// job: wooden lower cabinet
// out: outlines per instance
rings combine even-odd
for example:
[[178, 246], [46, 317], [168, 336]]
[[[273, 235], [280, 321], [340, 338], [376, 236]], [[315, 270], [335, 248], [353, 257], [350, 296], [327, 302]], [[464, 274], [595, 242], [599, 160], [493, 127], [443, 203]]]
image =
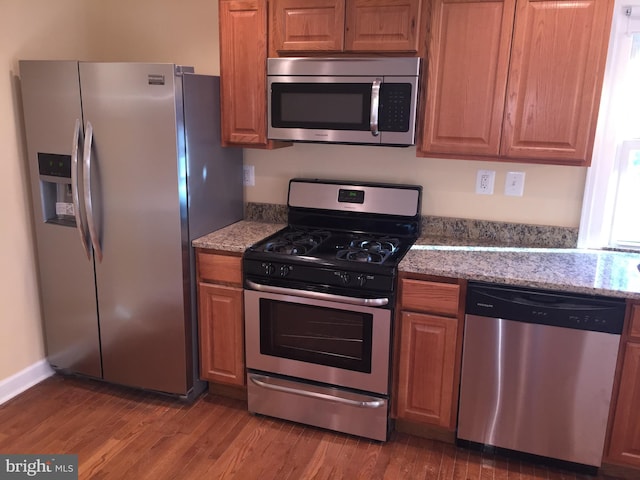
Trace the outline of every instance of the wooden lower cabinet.
[[396, 321], [395, 387], [393, 397], [394, 406], [393, 411], [397, 419], [410, 422], [414, 425], [433, 426], [449, 431], [455, 431], [460, 372], [464, 300], [467, 285], [464, 281], [445, 279], [434, 281], [432, 277], [422, 279], [418, 276], [406, 277], [401, 276], [399, 289], [400, 299]]
[[458, 323], [457, 319], [417, 313], [402, 312], [402, 333], [400, 349], [400, 362], [397, 397], [398, 401], [398, 418], [442, 426], [448, 428], [452, 427], [451, 421], [452, 417], [456, 342]]
[[243, 291], [241, 283], [241, 257], [207, 253], [200, 250], [197, 254], [198, 274], [198, 315], [200, 358], [200, 377], [204, 380], [220, 384], [239, 386], [245, 386], [243, 303]]
[[617, 398], [614, 409], [613, 422], [606, 461], [633, 467], [640, 468], [640, 303], [630, 304], [629, 324], [627, 340], [624, 344], [624, 353]]

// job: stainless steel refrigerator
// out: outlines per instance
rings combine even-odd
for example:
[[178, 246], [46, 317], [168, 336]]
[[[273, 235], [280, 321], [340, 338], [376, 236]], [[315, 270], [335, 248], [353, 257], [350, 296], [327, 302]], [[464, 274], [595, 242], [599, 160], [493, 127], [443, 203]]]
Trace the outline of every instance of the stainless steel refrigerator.
[[243, 218], [242, 150], [220, 146], [219, 101], [219, 77], [195, 75], [192, 68], [170, 64], [102, 63], [67, 61], [20, 61], [20, 76], [32, 195], [47, 359], [56, 370], [98, 378], [110, 382], [194, 399], [204, 388], [198, 377], [196, 288], [191, 240]]

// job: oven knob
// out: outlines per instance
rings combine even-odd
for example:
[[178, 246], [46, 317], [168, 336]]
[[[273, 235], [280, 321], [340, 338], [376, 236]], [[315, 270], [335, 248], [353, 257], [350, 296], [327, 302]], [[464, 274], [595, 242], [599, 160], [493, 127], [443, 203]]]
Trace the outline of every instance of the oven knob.
[[351, 278], [349, 274], [345, 272], [343, 272], [339, 274], [339, 277], [344, 285], [349, 284]]
[[367, 278], [366, 275], [359, 274], [356, 278], [356, 283], [359, 287], [363, 287], [366, 283], [367, 282]]
[[273, 274], [275, 270], [275, 268], [272, 264], [268, 263], [263, 263], [262, 265], [264, 272], [264, 274], [268, 276]]
[[289, 273], [291, 268], [290, 267], [286, 265], [282, 265], [279, 272], [281, 277], [286, 277]]

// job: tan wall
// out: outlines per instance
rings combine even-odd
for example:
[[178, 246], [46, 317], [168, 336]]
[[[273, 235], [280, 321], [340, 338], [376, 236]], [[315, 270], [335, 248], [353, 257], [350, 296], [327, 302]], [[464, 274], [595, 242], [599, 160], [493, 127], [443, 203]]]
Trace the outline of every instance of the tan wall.
[[[245, 150], [244, 163], [255, 166], [256, 187], [245, 188], [247, 202], [286, 203], [287, 182], [290, 177], [297, 176], [395, 182], [423, 185], [423, 213], [430, 215], [559, 226], [576, 227], [579, 222], [586, 168], [435, 159], [415, 157], [415, 148], [372, 147], [310, 144], [297, 144], [291, 147], [269, 151]], [[525, 171], [525, 191], [522, 197], [504, 196], [505, 174], [509, 171]], [[494, 195], [475, 195], [476, 172], [480, 169], [496, 170]]]
[[0, 241], [0, 267], [3, 274], [0, 278], [0, 381], [44, 358], [32, 224], [23, 130], [19, 94], [18, 59], [71, 59], [105, 61], [138, 61], [169, 62], [195, 66], [198, 73], [219, 74], [217, 2], [209, 0], [138, 0], [134, 2], [127, 0], [55, 0], [0, 0], [0, 63], [5, 71], [0, 77], [0, 162], [2, 166], [3, 186], [0, 190], [0, 218], [2, 222]]
[[[43, 358], [39, 308], [26, 170], [24, 164], [23, 137], [17, 88], [17, 60], [23, 58], [47, 58], [110, 61], [150, 61], [179, 63], [194, 66], [199, 73], [219, 74], [217, 2], [213, 0], [92, 0], [0, 0], [0, 63], [5, 70], [0, 79], [0, 162], [3, 167], [3, 186], [0, 190], [2, 229], [0, 248], [2, 276], [0, 282], [0, 381]], [[297, 145], [290, 148], [272, 151], [245, 150], [245, 163], [256, 166], [256, 186], [247, 188], [246, 197], [248, 201], [285, 203], [287, 180], [294, 176], [309, 176], [419, 183], [425, 186], [424, 212], [428, 214], [555, 225], [577, 226], [586, 169], [423, 159], [415, 158], [415, 148], [404, 149], [318, 145]], [[473, 194], [476, 170], [489, 167], [497, 171], [496, 194], [488, 198]], [[521, 198], [503, 197], [502, 192], [505, 172], [511, 169], [526, 172], [525, 196]]]
[[197, 73], [219, 75], [218, 26], [218, 2], [214, 0], [101, 0], [91, 2], [92, 28], [92, 52], [95, 60], [106, 61], [123, 61], [166, 62], [194, 66]]
[[82, 43], [88, 32], [81, 26], [86, 24], [85, 0], [0, 0], [0, 63], [2, 70], [0, 77], [0, 164], [2, 168], [2, 186], [0, 190], [0, 218], [2, 222], [0, 240], [0, 374], [2, 380], [42, 359], [44, 354], [42, 341], [40, 313], [33, 247], [30, 200], [24, 151], [21, 109], [19, 103], [18, 60], [24, 58], [84, 58], [87, 52]]

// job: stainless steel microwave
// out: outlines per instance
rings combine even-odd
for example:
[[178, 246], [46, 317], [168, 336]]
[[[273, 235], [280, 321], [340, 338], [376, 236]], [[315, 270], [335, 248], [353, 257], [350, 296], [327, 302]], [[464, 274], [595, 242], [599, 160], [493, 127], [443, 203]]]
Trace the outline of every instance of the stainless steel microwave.
[[268, 81], [268, 138], [274, 140], [403, 146], [415, 145], [415, 135], [420, 59], [411, 57], [394, 58], [269, 58], [267, 67]]

